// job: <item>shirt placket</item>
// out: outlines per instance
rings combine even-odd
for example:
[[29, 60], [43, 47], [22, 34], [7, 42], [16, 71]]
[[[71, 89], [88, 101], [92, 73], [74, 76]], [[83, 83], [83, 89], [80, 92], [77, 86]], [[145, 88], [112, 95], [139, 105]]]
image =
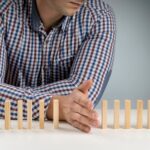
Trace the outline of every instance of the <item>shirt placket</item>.
[[42, 51], [41, 55], [42, 53], [41, 60], [41, 71], [42, 81], [42, 85], [46, 85], [45, 84], [47, 81], [47, 76], [46, 78], [45, 73], [48, 68], [48, 62], [47, 64], [48, 60], [46, 59], [48, 59], [47, 55], [49, 50], [50, 52], [52, 49], [52, 47], [53, 43], [52, 43], [54, 36], [55, 33], [56, 35], [56, 29], [54, 28], [50, 31], [48, 35], [46, 33], [43, 29], [43, 28], [41, 29], [42, 33]]

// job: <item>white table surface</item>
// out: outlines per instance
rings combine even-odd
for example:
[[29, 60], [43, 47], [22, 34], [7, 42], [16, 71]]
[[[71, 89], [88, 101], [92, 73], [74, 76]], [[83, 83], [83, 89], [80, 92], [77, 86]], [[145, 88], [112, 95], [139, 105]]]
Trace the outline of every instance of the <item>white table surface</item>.
[[150, 130], [146, 128], [147, 122], [147, 113], [144, 109], [143, 122], [143, 129], [135, 129], [136, 121], [136, 111], [132, 109], [132, 114], [131, 118], [132, 128], [130, 129], [123, 129], [124, 119], [124, 112], [125, 111], [121, 110], [121, 115], [120, 119], [121, 129], [113, 129], [113, 111], [109, 109], [108, 114], [108, 129], [100, 129], [102, 128], [95, 129], [93, 128], [89, 134], [80, 131], [74, 128], [68, 124], [63, 122], [59, 123], [59, 129], [53, 129], [52, 122], [45, 122], [45, 129], [39, 129], [39, 123], [34, 121], [33, 124], [33, 128], [30, 130], [26, 129], [26, 122], [24, 122], [24, 129], [20, 130], [17, 129], [17, 121], [11, 121], [11, 129], [7, 131], [4, 128], [4, 120], [0, 120], [0, 150], [28, 150], [32, 149], [37, 150], [114, 150], [139, 150], [143, 149], [146, 150], [150, 149]]

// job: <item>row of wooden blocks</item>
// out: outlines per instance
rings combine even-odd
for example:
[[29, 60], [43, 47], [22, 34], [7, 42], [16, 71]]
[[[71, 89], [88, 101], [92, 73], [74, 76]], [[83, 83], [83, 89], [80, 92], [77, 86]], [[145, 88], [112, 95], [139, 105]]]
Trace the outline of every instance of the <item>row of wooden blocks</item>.
[[[124, 119], [125, 117], [124, 122], [124, 128], [127, 129], [131, 128], [131, 100], [125, 100], [125, 106], [124, 110], [125, 114]], [[143, 128], [143, 100], [137, 100], [137, 106], [136, 111], [137, 115], [136, 122], [136, 128], [139, 129]], [[120, 128], [120, 100], [116, 100], [118, 99], [114, 100], [114, 124], [113, 122], [114, 129], [116, 129]], [[107, 128], [107, 107], [108, 103], [107, 100], [102, 100], [101, 107], [101, 128], [103, 129]], [[150, 100], [148, 100], [147, 107], [147, 128], [150, 129]]]
[[[10, 100], [7, 99], [5, 102], [5, 130], [10, 129], [11, 125], [11, 113], [10, 108], [11, 110], [11, 104]], [[54, 128], [58, 128], [59, 126], [59, 101], [58, 99], [54, 99], [53, 102], [53, 126]], [[40, 100], [39, 103], [39, 127], [40, 129], [44, 129], [45, 113], [44, 104], [44, 100]], [[18, 129], [23, 129], [23, 102], [24, 101], [20, 100], [18, 102]], [[32, 128], [32, 102], [31, 100], [27, 102], [27, 128], [30, 129]]]
[[[125, 107], [124, 112], [125, 110], [125, 116], [124, 128], [127, 129], [131, 128], [131, 100], [125, 100]], [[137, 100], [137, 113], [136, 128], [138, 129], [143, 128], [143, 100]], [[103, 129], [107, 128], [107, 113], [108, 107], [107, 109], [108, 101], [106, 100], [102, 100], [101, 103], [101, 128]], [[116, 129], [120, 128], [120, 100], [114, 100], [114, 128]], [[58, 99], [54, 99], [53, 104], [53, 126], [54, 128], [58, 128], [59, 126], [59, 101]], [[10, 107], [11, 105], [10, 100], [7, 99], [5, 102], [5, 129], [10, 129], [10, 121], [11, 123], [10, 112], [11, 114]], [[45, 114], [43, 113], [45, 112], [44, 107], [44, 100], [40, 100], [39, 103], [39, 127], [40, 129], [44, 129]], [[23, 129], [23, 102], [24, 101], [20, 100], [18, 102], [18, 129]], [[30, 129], [32, 128], [32, 101], [28, 101], [27, 104], [27, 128]], [[150, 129], [150, 100], [148, 100], [147, 117], [147, 128]]]

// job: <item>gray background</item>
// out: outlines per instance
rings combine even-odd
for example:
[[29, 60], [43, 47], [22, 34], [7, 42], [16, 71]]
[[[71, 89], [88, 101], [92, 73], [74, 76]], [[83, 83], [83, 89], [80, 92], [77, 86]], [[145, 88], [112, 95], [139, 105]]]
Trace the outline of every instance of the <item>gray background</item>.
[[[115, 58], [112, 75], [102, 98], [103, 99], [108, 99], [109, 103], [109, 108], [113, 108], [113, 99], [120, 99], [122, 109], [124, 106], [124, 99], [132, 99], [132, 107], [135, 108], [137, 99], [143, 99], [145, 109], [147, 106], [147, 99], [150, 99], [150, 66], [149, 68], [150, 62], [150, 0], [104, 0], [108, 3], [113, 7], [116, 16], [117, 24], [117, 36]], [[100, 106], [100, 102], [98, 106]]]

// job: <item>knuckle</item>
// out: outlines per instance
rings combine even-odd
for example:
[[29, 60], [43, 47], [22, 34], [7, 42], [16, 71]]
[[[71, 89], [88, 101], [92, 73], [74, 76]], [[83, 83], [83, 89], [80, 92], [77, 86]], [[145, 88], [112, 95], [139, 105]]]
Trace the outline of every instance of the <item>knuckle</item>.
[[81, 123], [82, 123], [86, 125], [89, 125], [90, 124], [90, 120], [88, 118], [82, 117], [81, 121], [80, 119]]
[[79, 128], [80, 125], [79, 124], [77, 121], [74, 121], [73, 124], [74, 127]]
[[74, 106], [74, 111], [77, 111], [78, 112], [80, 108], [79, 108], [78, 104], [75, 103]]
[[84, 114], [82, 114], [88, 118], [90, 118], [90, 112], [86, 109], [84, 109]]
[[76, 114], [76, 120], [80, 122], [81, 118], [82, 117], [78, 114]]
[[88, 124], [88, 122], [86, 118], [85, 117], [81, 117], [80, 122], [84, 124]]
[[82, 102], [82, 98], [80, 96], [77, 101], [80, 105]]
[[83, 115], [84, 115], [84, 109], [81, 107], [80, 106], [79, 113]]
[[78, 121], [79, 121], [80, 117], [80, 115], [76, 113], [75, 112], [72, 116], [72, 119]]

